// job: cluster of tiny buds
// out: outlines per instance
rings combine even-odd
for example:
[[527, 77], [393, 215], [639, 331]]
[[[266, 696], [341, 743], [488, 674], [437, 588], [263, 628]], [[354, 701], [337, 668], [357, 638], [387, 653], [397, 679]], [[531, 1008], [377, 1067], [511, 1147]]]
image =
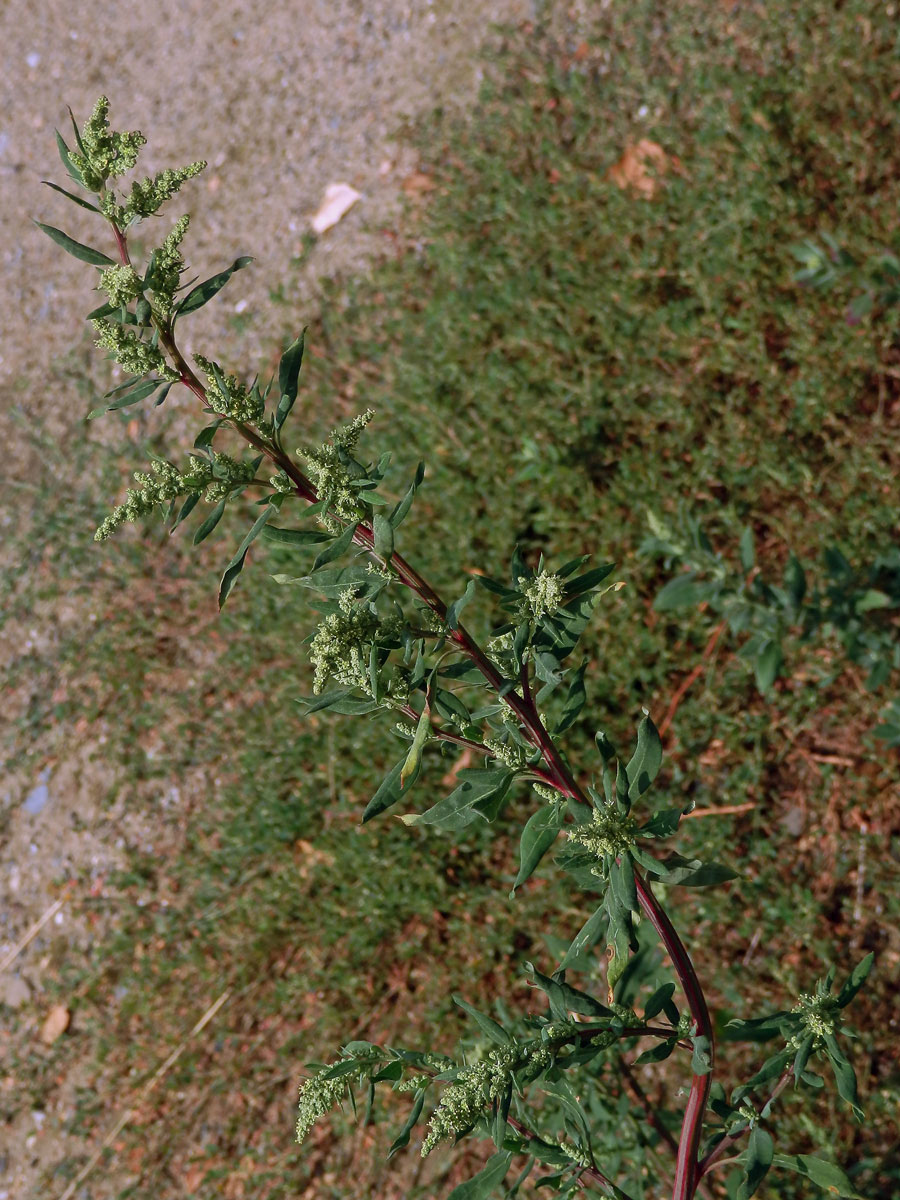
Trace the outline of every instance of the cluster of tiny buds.
[[[328, 501], [327, 505], [340, 520], [348, 522], [358, 521], [364, 513], [354, 482], [359, 478], [359, 472], [354, 473], [347, 461], [354, 451], [362, 433], [374, 415], [374, 410], [369, 409], [346, 425], [338, 428], [330, 436], [329, 441], [318, 447], [302, 447], [296, 452], [306, 460], [308, 472], [314, 484], [319, 498]], [[340, 525], [333, 516], [326, 514], [320, 520], [334, 532], [339, 532]]]
[[151, 216], [179, 190], [184, 182], [200, 173], [208, 164], [201, 160], [180, 168], [167, 168], [156, 175], [132, 183], [132, 187], [123, 204], [118, 204], [112, 192], [104, 192], [99, 206], [107, 217], [121, 227], [127, 226], [134, 221]]
[[396, 1090], [399, 1093], [406, 1093], [423, 1090], [429, 1086], [432, 1081], [426, 1076], [414, 1076], [402, 1081], [397, 1085]]
[[428, 1134], [424, 1140], [421, 1153], [424, 1158], [438, 1143], [470, 1128], [488, 1105], [501, 1099], [510, 1084], [513, 1070], [521, 1054], [513, 1045], [491, 1050], [487, 1058], [461, 1071], [456, 1080], [445, 1089], [430, 1121]]
[[298, 1106], [298, 1117], [296, 1127], [296, 1138], [298, 1142], [303, 1142], [314, 1124], [331, 1110], [343, 1097], [347, 1082], [346, 1077], [328, 1079], [324, 1078], [325, 1068], [304, 1082], [299, 1089]]
[[81, 142], [85, 153], [72, 152], [71, 159], [74, 166], [80, 173], [87, 187], [98, 193], [104, 185], [107, 178], [124, 174], [136, 165], [140, 148], [147, 140], [140, 131], [124, 132], [110, 131], [107, 118], [109, 106], [109, 99], [102, 95], [97, 101], [91, 114], [81, 132]]
[[233, 375], [225, 375], [217, 364], [196, 353], [194, 360], [207, 377], [208, 385], [205, 392], [207, 402], [214, 412], [240, 422], [252, 422], [257, 420], [263, 415], [264, 405], [260, 396], [255, 390], [249, 390]]
[[817, 990], [816, 994], [801, 994], [796, 1005], [792, 1008], [792, 1012], [800, 1015], [804, 1033], [796, 1036], [791, 1040], [791, 1044], [797, 1049], [810, 1034], [814, 1037], [816, 1046], [823, 1044], [825, 1036], [835, 1034], [839, 1021], [839, 1008], [836, 998], [823, 990]]
[[98, 288], [106, 293], [110, 305], [117, 307], [126, 305], [140, 294], [142, 287], [142, 281], [131, 265], [116, 265], [101, 271]]
[[571, 840], [583, 846], [598, 858], [615, 857], [635, 844], [635, 835], [638, 823], [630, 816], [621, 814], [614, 805], [607, 805], [600, 809], [595, 809], [589, 822], [577, 826], [570, 831], [568, 835]]
[[180, 378], [179, 372], [168, 365], [162, 353], [157, 347], [145, 342], [135, 333], [128, 330], [121, 325], [94, 318], [92, 323], [98, 335], [95, 344], [100, 348], [110, 350], [112, 357], [130, 373], [138, 377], [154, 370], [163, 380], [174, 381]]
[[543, 615], [552, 615], [560, 606], [564, 598], [565, 586], [563, 579], [558, 575], [541, 570], [533, 579], [526, 583], [522, 590], [523, 601], [520, 607], [520, 617], [537, 622]]
[[564, 802], [566, 798], [564, 795], [551, 786], [538, 782], [534, 782], [532, 786], [536, 794], [542, 798], [550, 802]]
[[509, 742], [504, 742], [498, 739], [485, 739], [484, 744], [486, 750], [497, 760], [513, 770], [519, 770], [525, 765], [527, 758], [526, 752], [516, 744]]
[[271, 476], [269, 481], [276, 492], [283, 494], [291, 494], [294, 490], [294, 485], [286, 473], [280, 471], [275, 475]]

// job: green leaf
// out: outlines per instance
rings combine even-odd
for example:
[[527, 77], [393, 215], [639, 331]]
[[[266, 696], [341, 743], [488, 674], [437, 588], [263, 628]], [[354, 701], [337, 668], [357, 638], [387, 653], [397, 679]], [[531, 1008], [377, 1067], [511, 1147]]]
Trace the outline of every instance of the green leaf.
[[864, 1114], [858, 1102], [856, 1075], [852, 1066], [843, 1054], [834, 1036], [826, 1034], [825, 1039], [828, 1057], [834, 1074], [839, 1094], [851, 1108], [856, 1118], [862, 1121]]
[[701, 601], [708, 599], [712, 591], [711, 585], [697, 581], [695, 573], [690, 573], [672, 580], [664, 586], [654, 600], [653, 607], [657, 612], [667, 612], [681, 608], [697, 606]]
[[423, 1109], [426, 1093], [426, 1087], [417, 1091], [414, 1103], [409, 1115], [403, 1127], [389, 1149], [387, 1157], [389, 1159], [402, 1148], [408, 1145], [412, 1131], [418, 1121]]
[[409, 826], [431, 824], [446, 831], [457, 832], [481, 818], [491, 822], [498, 814], [514, 777], [514, 772], [507, 768], [466, 768], [459, 772], [460, 785], [423, 814], [406, 814], [401, 819]]
[[675, 989], [674, 983], [664, 983], [653, 992], [644, 1007], [644, 1018], [647, 1022], [655, 1017], [671, 1002]]
[[394, 541], [393, 528], [389, 519], [381, 514], [375, 514], [373, 518], [374, 549], [376, 554], [386, 562], [390, 561], [394, 551]]
[[668, 808], [655, 811], [649, 821], [638, 830], [638, 837], [657, 838], [663, 839], [674, 835], [678, 829], [684, 810], [680, 808]]
[[403, 499], [399, 502], [390, 515], [391, 526], [396, 529], [408, 514], [417, 491], [424, 479], [425, 471], [425, 462], [420, 462], [417, 467], [414, 479]]
[[50, 181], [43, 180], [42, 183], [57, 192], [68, 198], [81, 207], [99, 214], [100, 210], [94, 205], [75, 194]]
[[736, 1200], [748, 1200], [757, 1190], [771, 1167], [774, 1157], [774, 1143], [770, 1134], [758, 1124], [751, 1130], [744, 1160], [745, 1177], [738, 1188]]
[[723, 865], [712, 862], [705, 863], [699, 860], [689, 860], [673, 852], [663, 860], [654, 860], [653, 865], [649, 866], [646, 858], [639, 855], [642, 863], [649, 872], [665, 884], [696, 887], [709, 886], [725, 882], [736, 877], [736, 873]]
[[67, 145], [58, 130], [55, 130], [56, 141], [61, 160], [67, 172], [74, 181], [81, 186], [86, 187], [82, 173], [75, 165], [72, 159]]
[[352, 565], [342, 568], [327, 570], [320, 570], [302, 577], [294, 577], [282, 574], [273, 575], [272, 578], [278, 583], [305, 587], [318, 592], [326, 598], [337, 599], [349, 587], [353, 587], [358, 595], [371, 597], [377, 595], [385, 586], [384, 581], [368, 572], [361, 566]]
[[289, 347], [280, 358], [278, 373], [279, 399], [274, 420], [275, 429], [280, 431], [292, 408], [297, 396], [299, 377], [303, 357], [306, 328]]
[[227, 502], [227, 498], [223, 498], [216, 505], [195, 532], [193, 539], [193, 544], [196, 545], [203, 541], [214, 529], [221, 519]]
[[839, 1166], [812, 1155], [791, 1155], [775, 1154], [773, 1161], [773, 1166], [794, 1172], [809, 1179], [829, 1194], [853, 1200], [862, 1200], [845, 1173]]
[[431, 728], [428, 706], [426, 705], [419, 718], [412, 743], [400, 774], [400, 786], [402, 790], [410, 777], [417, 775], [421, 764], [422, 756]]
[[754, 1076], [746, 1083], [736, 1088], [732, 1094], [731, 1103], [737, 1105], [754, 1088], [780, 1075], [792, 1060], [794, 1053], [791, 1048], [780, 1052], [768, 1058]]
[[[406, 761], [405, 757], [393, 767], [376, 791], [364, 810], [361, 823], [365, 823], [386, 810], [400, 799], [401, 791], [401, 773]], [[408, 781], [405, 793], [408, 793], [412, 781]]]
[[513, 1156], [511, 1152], [496, 1153], [480, 1172], [470, 1180], [457, 1186], [450, 1194], [447, 1200], [488, 1200], [495, 1188], [502, 1183], [510, 1167]]
[[327, 542], [332, 540], [332, 535], [323, 530], [297, 530], [268, 525], [263, 529], [263, 536], [265, 540], [279, 544], [306, 548]]
[[595, 593], [586, 592], [569, 601], [550, 616], [544, 616], [534, 639], [535, 651], [549, 652], [561, 663], [574, 650], [590, 619], [599, 596]]
[[634, 801], [650, 788], [658, 773], [662, 759], [662, 748], [659, 733], [649, 716], [646, 712], [638, 727], [637, 745], [633, 756], [625, 768], [628, 785], [628, 799]]
[[475, 581], [470, 579], [467, 584], [463, 595], [448, 607], [446, 620], [449, 628], [454, 631], [458, 628], [459, 620], [459, 616], [463, 608], [467, 605], [474, 595], [475, 589]]
[[148, 397], [162, 385], [164, 381], [156, 377], [145, 381], [132, 391], [118, 397], [107, 405], [96, 408], [89, 413], [86, 419], [91, 420], [110, 411], [116, 411], [135, 404]]
[[586, 703], [587, 697], [584, 682], [584, 676], [589, 660], [585, 659], [571, 680], [561, 716], [555, 730], [556, 734], [564, 732], [576, 721]]
[[711, 1046], [710, 1038], [705, 1035], [697, 1034], [691, 1038], [693, 1050], [692, 1055], [692, 1070], [693, 1074], [702, 1076], [710, 1073], [712, 1069]]
[[298, 698], [297, 703], [305, 705], [306, 716], [321, 710], [326, 710], [345, 715], [364, 715], [375, 710], [381, 706], [371, 698], [354, 695], [353, 689], [337, 689], [307, 698]]
[[772, 639], [766, 639], [756, 657], [754, 663], [755, 678], [758, 690], [763, 694], [769, 691], [773, 684], [783, 660], [782, 652], [780, 643]]
[[516, 890], [532, 875], [542, 858], [555, 842], [563, 823], [564, 815], [561, 805], [554, 803], [548, 803], [530, 816], [523, 829], [520, 840], [519, 869], [510, 896], [514, 896]]
[[615, 568], [615, 563], [608, 563], [597, 567], [569, 581], [566, 585], [565, 592], [567, 599], [571, 599], [584, 593], [594, 588], [607, 577]]
[[198, 310], [216, 295], [225, 285], [234, 273], [250, 264], [254, 259], [249, 256], [240, 256], [233, 262], [232, 266], [201, 283], [195, 286], [176, 307], [173, 316], [173, 322], [176, 317]]
[[611, 860], [609, 874], [610, 884], [621, 907], [628, 912], [638, 912], [639, 910], [634, 873], [634, 863], [630, 855], [626, 852], [617, 859]]
[[849, 978], [840, 991], [837, 997], [837, 1005], [843, 1009], [853, 999], [865, 982], [871, 970], [874, 960], [874, 954], [870, 952], [853, 970]]
[[221, 611], [234, 585], [244, 566], [248, 549], [270, 517], [276, 510], [268, 505], [245, 536], [238, 550], [223, 574], [219, 589], [218, 606]]
[[559, 970], [563, 970], [570, 966], [586, 951], [590, 949], [603, 937], [608, 921], [608, 917], [605, 907], [601, 905], [588, 919], [574, 939], [559, 965]]
[[509, 1045], [513, 1040], [508, 1032], [494, 1019], [482, 1013], [458, 995], [453, 993], [452, 998], [453, 1002], [470, 1016], [484, 1033], [494, 1042], [503, 1045]]
[[590, 995], [574, 987], [558, 976], [562, 973], [558, 972], [552, 978], [543, 974], [530, 963], [525, 963], [526, 973], [547, 996], [556, 1019], [565, 1020], [568, 1013], [576, 1013], [580, 1015], [601, 1018], [607, 1018], [613, 1015], [612, 1011]]
[[634, 1062], [633, 1066], [646, 1065], [661, 1062], [670, 1057], [677, 1045], [679, 1040], [677, 1035], [662, 1040], [642, 1053]]
[[92, 265], [106, 267], [115, 265], [114, 260], [106, 255], [73, 239], [62, 231], [54, 227], [38, 222], [33, 222], [57, 244], [66, 251], [78, 259]]
[[755, 563], [755, 554], [754, 537], [752, 527], [746, 526], [740, 537], [739, 550], [741, 565], [745, 574], [751, 571]]
[[313, 564], [313, 572], [342, 556], [351, 546], [357, 528], [357, 524], [350, 524], [332, 542], [319, 552]]
[[199, 502], [200, 498], [200, 493], [195, 492], [188, 495], [184, 501], [173, 523], [170, 528], [171, 535], [193, 510]]

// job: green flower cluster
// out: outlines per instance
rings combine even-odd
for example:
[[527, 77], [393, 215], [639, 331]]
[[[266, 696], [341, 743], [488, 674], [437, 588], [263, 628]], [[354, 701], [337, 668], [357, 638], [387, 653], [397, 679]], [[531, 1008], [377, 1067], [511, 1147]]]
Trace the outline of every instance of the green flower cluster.
[[113, 358], [128, 371], [132, 374], [138, 376], [154, 371], [165, 380], [174, 381], [180, 378], [179, 372], [168, 364], [159, 348], [142, 341], [138, 335], [119, 324], [96, 319], [92, 323], [98, 335], [95, 344], [100, 348], [110, 350]]
[[572, 828], [568, 835], [570, 840], [583, 846], [599, 859], [617, 856], [635, 844], [637, 823], [631, 816], [620, 813], [614, 805], [606, 805], [602, 808], [594, 810], [590, 821]]
[[[332, 433], [328, 442], [318, 447], [302, 447], [296, 452], [306, 460], [309, 474], [316, 488], [319, 499], [327, 501], [327, 506], [343, 521], [350, 522], [359, 520], [363, 513], [357, 489], [352, 485], [365, 473], [352, 457], [362, 432], [374, 416], [374, 410], [368, 409], [346, 425], [337, 429]], [[323, 516], [323, 521], [327, 526], [330, 522]]]
[[346, 1077], [327, 1079], [322, 1076], [328, 1068], [324, 1068], [303, 1083], [299, 1090], [298, 1118], [296, 1128], [296, 1137], [298, 1142], [303, 1142], [316, 1122], [330, 1111], [343, 1097], [347, 1083]]
[[109, 99], [102, 95], [97, 101], [90, 116], [82, 129], [81, 138], [83, 153], [73, 152], [70, 156], [73, 164], [90, 190], [99, 193], [110, 176], [120, 176], [136, 166], [140, 147], [147, 143], [141, 131], [117, 132], [110, 130], [107, 118], [109, 106]]
[[328, 615], [317, 628], [310, 645], [310, 658], [315, 668], [313, 691], [318, 695], [329, 677], [344, 685], [358, 688], [370, 695], [369, 662], [371, 647], [376, 640], [391, 640], [399, 635], [401, 623], [398, 618], [381, 619], [367, 604], [357, 604], [352, 587], [342, 593], [339, 599], [340, 611]]
[[805, 1032], [795, 1037], [792, 1042], [796, 1047], [810, 1035], [814, 1037], [814, 1049], [825, 1044], [825, 1038], [834, 1034], [840, 1026], [839, 1007], [836, 996], [832, 995], [820, 981], [814, 994], [801, 994], [796, 1005], [791, 1009], [792, 1013], [798, 1014]]
[[99, 289], [105, 292], [111, 305], [118, 307], [126, 305], [140, 294], [142, 287], [141, 279], [130, 265], [118, 265], [106, 269], [101, 272], [99, 283]]
[[250, 481], [255, 473], [252, 463], [238, 462], [227, 454], [213, 452], [209, 460], [192, 455], [191, 467], [182, 473], [172, 464], [156, 458], [151, 464], [150, 473], [138, 471], [133, 474], [139, 488], [127, 490], [125, 502], [118, 505], [100, 525], [95, 534], [95, 541], [106, 540], [120, 527], [150, 513], [157, 507], [183, 495], [198, 494], [206, 488], [206, 500], [214, 502], [229, 494], [235, 487]]
[[563, 579], [557, 574], [541, 571], [522, 588], [523, 599], [520, 609], [520, 617], [537, 622], [543, 615], [552, 615], [560, 606], [563, 600], [565, 587]]
[[445, 1089], [431, 1119], [421, 1152], [424, 1158], [441, 1141], [466, 1131], [475, 1123], [487, 1106], [502, 1098], [511, 1082], [514, 1068], [519, 1064], [519, 1049], [511, 1046], [490, 1050], [488, 1058], [462, 1070], [456, 1080]]
[[168, 168], [154, 176], [133, 182], [130, 193], [125, 197], [123, 204], [117, 203], [114, 195], [110, 192], [105, 193], [101, 200], [101, 209], [107, 217], [121, 227], [152, 215], [179, 190], [184, 182], [200, 173], [207, 165], [205, 161], [199, 160], [184, 167], [174, 169]]
[[213, 411], [234, 420], [246, 423], [256, 421], [263, 415], [264, 404], [256, 389], [249, 390], [237, 380], [236, 376], [224, 374], [218, 364], [207, 359], [203, 355], [195, 354], [194, 360], [207, 377], [208, 385], [205, 393], [208, 404]]
[[168, 314], [172, 309], [174, 302], [174, 295], [179, 285], [180, 277], [185, 265], [179, 248], [188, 228], [190, 217], [186, 213], [177, 221], [175, 226], [151, 257], [151, 268], [148, 282], [162, 311]]

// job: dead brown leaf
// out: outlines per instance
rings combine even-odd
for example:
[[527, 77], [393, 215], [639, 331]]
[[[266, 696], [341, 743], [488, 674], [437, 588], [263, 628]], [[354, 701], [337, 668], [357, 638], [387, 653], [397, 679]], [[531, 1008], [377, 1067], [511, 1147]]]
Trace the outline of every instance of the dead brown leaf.
[[432, 177], [425, 173], [416, 171], [408, 175], [403, 179], [402, 184], [403, 191], [409, 196], [414, 197], [418, 197], [433, 190], [436, 185]]
[[46, 1045], [51, 1045], [65, 1032], [69, 1025], [71, 1017], [69, 1010], [63, 1005], [57, 1004], [51, 1008], [41, 1028], [40, 1039]]
[[659, 144], [647, 139], [641, 139], [638, 143], [627, 145], [622, 156], [607, 172], [607, 178], [621, 189], [631, 189], [641, 196], [648, 199], [652, 198], [658, 189], [661, 179], [676, 162], [670, 158]]

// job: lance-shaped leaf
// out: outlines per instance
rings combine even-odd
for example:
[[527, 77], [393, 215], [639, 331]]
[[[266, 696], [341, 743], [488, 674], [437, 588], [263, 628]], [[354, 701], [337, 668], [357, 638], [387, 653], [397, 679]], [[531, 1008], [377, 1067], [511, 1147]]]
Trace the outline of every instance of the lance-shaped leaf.
[[874, 960], [874, 954], [870, 953], [854, 968], [849, 978], [840, 991], [837, 997], [837, 1003], [839, 1007], [844, 1008], [853, 999], [865, 982], [871, 970]]
[[342, 568], [316, 571], [306, 576], [294, 577], [283, 574], [276, 574], [271, 577], [279, 584], [300, 586], [315, 590], [328, 599], [338, 599], [347, 588], [353, 587], [357, 596], [372, 598], [385, 588], [385, 581], [366, 571], [365, 567], [352, 565]]
[[34, 223], [53, 240], [53, 241], [70, 254], [81, 261], [97, 266], [106, 267], [115, 265], [114, 260], [101, 252], [85, 245], [77, 241], [57, 228], [38, 222]]
[[475, 590], [475, 581], [470, 579], [467, 584], [463, 595], [448, 606], [446, 619], [448, 627], [452, 630], [456, 630], [458, 626], [460, 613], [473, 597]]
[[394, 539], [393, 528], [389, 519], [381, 514], [375, 514], [373, 518], [374, 552], [386, 562], [390, 561], [394, 551]]
[[613, 1015], [612, 1010], [605, 1006], [593, 997], [567, 983], [564, 978], [559, 977], [562, 972], [557, 972], [552, 978], [543, 974], [530, 963], [525, 963], [525, 969], [527, 974], [533, 981], [547, 996], [555, 1019], [566, 1020], [569, 1013], [600, 1018], [607, 1018]]
[[485, 769], [467, 768], [459, 772], [460, 783], [456, 789], [423, 814], [406, 814], [401, 818], [408, 826], [431, 825], [446, 831], [457, 832], [480, 819], [491, 821], [498, 815], [515, 773], [507, 768], [489, 768]]
[[555, 842], [564, 820], [564, 811], [560, 804], [551, 802], [534, 812], [524, 826], [520, 840], [520, 863], [518, 872], [510, 897], [514, 896], [516, 891], [533, 873], [543, 857]]
[[281, 429], [295, 402], [298, 390], [299, 374], [302, 363], [306, 330], [304, 329], [298, 338], [289, 346], [280, 359], [278, 374], [279, 398], [274, 420], [276, 431]]
[[419, 462], [413, 481], [404, 497], [396, 506], [389, 517], [392, 526], [395, 530], [408, 514], [417, 491], [424, 479], [425, 471], [425, 462]]
[[586, 704], [587, 697], [584, 682], [584, 678], [588, 662], [586, 658], [571, 680], [561, 716], [555, 730], [556, 734], [564, 732], [575, 722]]
[[226, 284], [234, 273], [250, 264], [254, 259], [250, 256], [239, 256], [230, 267], [192, 288], [176, 308], [173, 315], [173, 324], [176, 317], [190, 313], [199, 309], [215, 296]]
[[400, 776], [400, 783], [401, 791], [405, 786], [407, 781], [417, 775], [421, 764], [423, 751], [431, 729], [428, 703], [426, 704], [418, 720], [411, 746], [402, 768]]
[[[365, 823], [389, 808], [401, 798], [401, 776], [406, 760], [405, 756], [391, 770], [385, 778], [365, 808], [361, 821]], [[415, 780], [416, 774], [408, 777], [402, 790], [404, 797], [408, 794]]]
[[654, 600], [653, 607], [657, 612], [666, 612], [688, 607], [693, 607], [714, 595], [715, 585], [699, 581], [693, 572], [672, 580], [664, 586]]
[[116, 411], [135, 404], [148, 397], [164, 383], [163, 379], [151, 378], [142, 383], [132, 391], [119, 396], [108, 404], [94, 409], [88, 414], [87, 419], [91, 420], [110, 411]]
[[332, 535], [323, 530], [297, 530], [268, 525], [263, 529], [263, 536], [266, 541], [293, 547], [309, 548], [332, 540]]
[[319, 552], [313, 564], [313, 572], [342, 556], [351, 546], [357, 527], [355, 523], [347, 526], [332, 542]]
[[484, 1033], [493, 1041], [498, 1044], [507, 1045], [513, 1042], [510, 1034], [494, 1019], [482, 1013], [455, 993], [452, 997], [453, 1002], [470, 1016]]
[[628, 785], [628, 798], [633, 802], [649, 789], [658, 774], [662, 759], [662, 750], [659, 732], [646, 712], [638, 727], [637, 744], [634, 754], [625, 769]]
[[727, 881], [736, 877], [736, 873], [726, 866], [713, 862], [704, 863], [700, 860], [689, 860], [674, 852], [662, 860], [655, 859], [639, 847], [634, 847], [633, 852], [635, 857], [648, 872], [663, 883], [691, 887], [710, 886]]
[[426, 1087], [417, 1090], [413, 1106], [403, 1127], [389, 1149], [387, 1157], [389, 1159], [401, 1149], [408, 1145], [412, 1131], [419, 1119], [423, 1110], [426, 1093]]
[[72, 159], [67, 145], [58, 130], [55, 130], [56, 141], [61, 160], [67, 172], [74, 182], [83, 187], [86, 186], [81, 172], [76, 166]]
[[234, 585], [244, 566], [248, 549], [270, 517], [276, 510], [269, 505], [258, 518], [246, 535], [231, 562], [224, 572], [220, 585], [218, 601], [219, 610], [223, 607]]
[[193, 544], [197, 545], [210, 535], [223, 516], [228, 498], [222, 498], [215, 506], [195, 532], [193, 539]]
[[572, 966], [585, 952], [593, 947], [604, 935], [608, 922], [608, 916], [605, 906], [601, 905], [588, 919], [575, 937], [559, 965], [559, 971]]
[[812, 1155], [792, 1155], [774, 1154], [773, 1165], [777, 1168], [792, 1171], [808, 1179], [830, 1195], [837, 1196], [851, 1200], [862, 1200], [847, 1175], [839, 1166]]
[[494, 1155], [476, 1176], [454, 1188], [446, 1200], [488, 1200], [503, 1181], [509, 1170], [513, 1156], [511, 1152], [502, 1152]]
[[770, 1134], [758, 1124], [751, 1130], [744, 1158], [745, 1176], [737, 1189], [736, 1200], [748, 1200], [757, 1190], [771, 1167], [774, 1156], [774, 1143]]
[[71, 200], [82, 208], [98, 213], [101, 211], [94, 205], [75, 194], [50, 181], [43, 180], [42, 183]]

